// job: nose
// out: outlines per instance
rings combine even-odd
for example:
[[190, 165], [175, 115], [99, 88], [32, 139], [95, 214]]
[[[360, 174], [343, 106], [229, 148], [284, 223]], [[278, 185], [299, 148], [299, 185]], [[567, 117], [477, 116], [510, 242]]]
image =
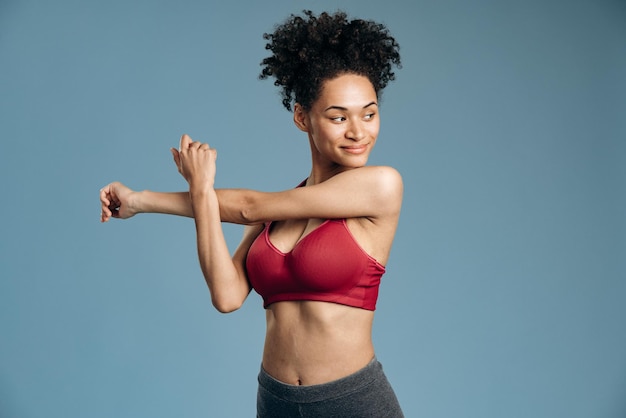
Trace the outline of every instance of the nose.
[[364, 138], [365, 136], [365, 131], [363, 127], [360, 122], [361, 121], [351, 121], [346, 132], [346, 137], [353, 140], [358, 141]]

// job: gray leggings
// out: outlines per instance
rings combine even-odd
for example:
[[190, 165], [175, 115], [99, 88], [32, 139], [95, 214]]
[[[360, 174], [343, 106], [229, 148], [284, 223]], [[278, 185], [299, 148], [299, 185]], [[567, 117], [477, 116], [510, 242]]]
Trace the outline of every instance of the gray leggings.
[[383, 371], [381, 364], [374, 358], [367, 366], [351, 375], [328, 383], [308, 386], [298, 386], [286, 384], [275, 379], [261, 368], [258, 378], [259, 383], [257, 397], [257, 418], [313, 417], [318, 418], [345, 417], [400, 418], [404, 416], [402, 412], [397, 399]]

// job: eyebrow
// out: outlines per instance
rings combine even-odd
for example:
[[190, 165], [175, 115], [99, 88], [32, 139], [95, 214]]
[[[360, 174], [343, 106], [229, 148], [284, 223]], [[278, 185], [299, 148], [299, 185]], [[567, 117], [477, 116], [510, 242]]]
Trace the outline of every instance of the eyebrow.
[[[348, 109], [344, 107], [340, 106], [336, 106], [332, 105], [334, 106], [330, 106], [324, 110], [324, 112], [334, 109], [343, 111], [347, 111]], [[378, 104], [374, 101], [371, 102], [366, 105], [362, 108], [365, 109], [373, 105], [377, 105]]]

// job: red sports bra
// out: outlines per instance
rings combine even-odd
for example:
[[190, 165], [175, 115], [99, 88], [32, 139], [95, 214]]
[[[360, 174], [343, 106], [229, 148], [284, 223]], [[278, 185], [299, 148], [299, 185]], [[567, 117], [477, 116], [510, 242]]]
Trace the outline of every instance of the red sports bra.
[[362, 249], [355, 240], [347, 227], [345, 219], [327, 220], [299, 241], [289, 253], [283, 253], [270, 242], [269, 235], [271, 223], [266, 224], [265, 228], [252, 244], [248, 253], [246, 263], [248, 277], [252, 286], [263, 298], [265, 309], [273, 303], [283, 301], [306, 300], [332, 302], [374, 311], [381, 277], [386, 269]]

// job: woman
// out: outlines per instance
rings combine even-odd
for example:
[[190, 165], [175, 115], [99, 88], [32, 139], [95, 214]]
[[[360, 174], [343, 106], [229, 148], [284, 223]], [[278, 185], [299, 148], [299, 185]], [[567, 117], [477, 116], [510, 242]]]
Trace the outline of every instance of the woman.
[[[103, 187], [100, 194], [103, 223], [112, 217], [127, 218], [142, 212], [176, 214], [195, 218], [199, 261], [214, 305], [221, 313], [239, 309], [253, 287], [263, 298], [268, 322], [256, 405], [259, 417], [399, 417], [403, 416], [395, 395], [375, 357], [371, 332], [380, 279], [385, 269], [399, 217], [403, 190], [401, 177], [394, 168], [365, 166], [379, 133], [379, 93], [394, 76], [392, 65], [400, 66], [399, 46], [383, 26], [369, 21], [347, 19], [344, 13], [314, 15], [306, 11], [303, 16], [293, 16], [265, 38], [273, 55], [263, 60], [262, 78], [275, 77], [275, 85], [282, 87], [283, 106], [292, 111], [295, 126], [308, 136], [312, 161], [310, 176], [297, 187], [283, 192], [263, 193], [250, 190], [214, 188], [216, 150], [183, 134], [178, 150], [171, 149], [178, 170], [189, 184], [189, 192], [174, 193], [136, 192], [116, 182]], [[224, 238], [220, 222], [246, 224], [241, 243], [231, 258]]]

